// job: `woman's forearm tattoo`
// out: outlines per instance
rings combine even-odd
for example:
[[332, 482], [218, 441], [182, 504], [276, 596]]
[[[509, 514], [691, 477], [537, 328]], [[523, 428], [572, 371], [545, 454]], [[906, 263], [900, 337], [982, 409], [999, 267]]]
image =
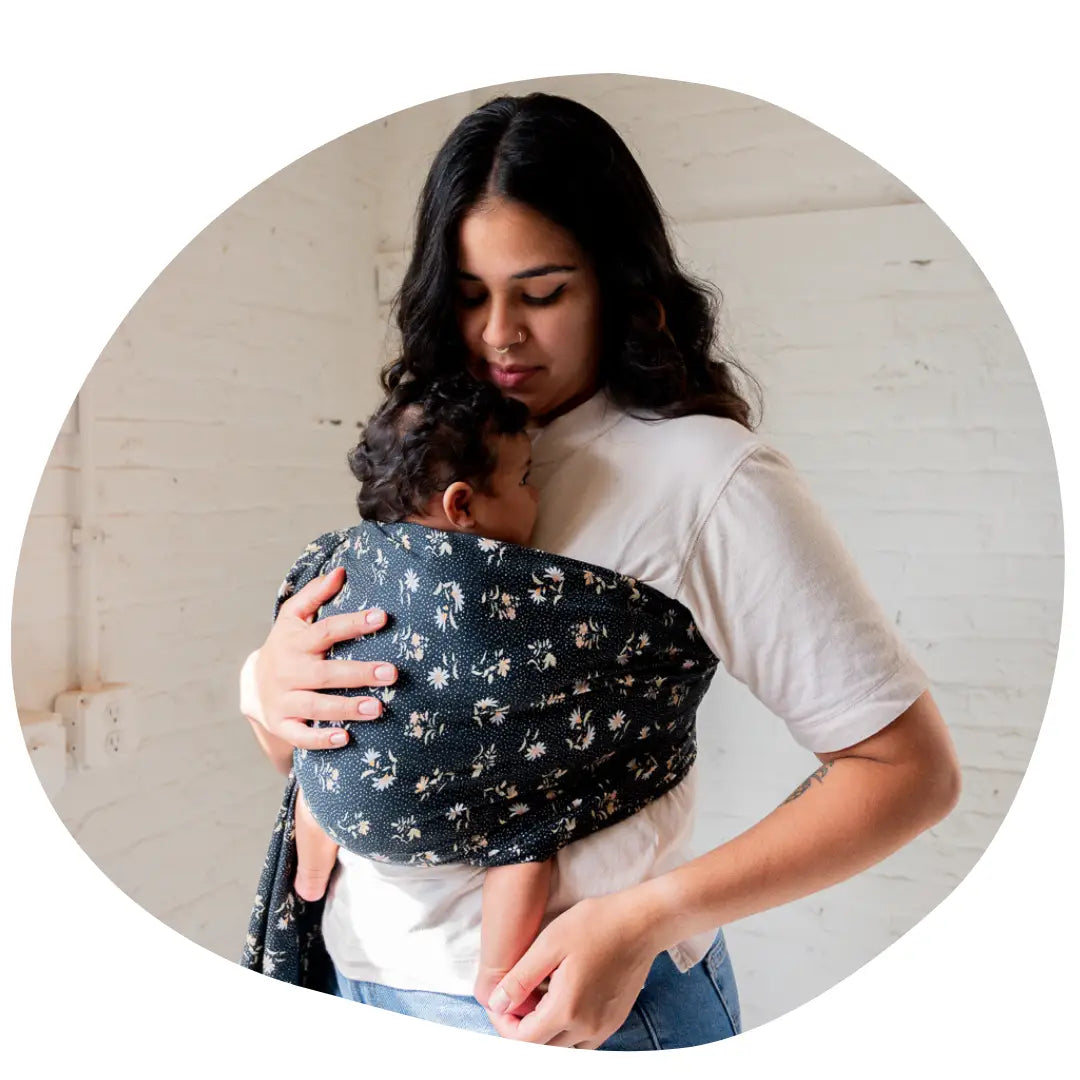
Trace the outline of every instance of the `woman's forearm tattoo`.
[[784, 800], [784, 804], [791, 802], [807, 791], [811, 786], [814, 779], [821, 783], [825, 775], [831, 768], [832, 763], [826, 763], [822, 765], [804, 781]]

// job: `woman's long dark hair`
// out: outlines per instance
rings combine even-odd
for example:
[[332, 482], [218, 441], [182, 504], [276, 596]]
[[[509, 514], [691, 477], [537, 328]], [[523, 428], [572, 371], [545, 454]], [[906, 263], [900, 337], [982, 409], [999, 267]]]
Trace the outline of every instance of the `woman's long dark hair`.
[[600, 381], [623, 409], [669, 417], [704, 414], [733, 419], [749, 428], [754, 424], [753, 411], [739, 384], [745, 379], [760, 403], [760, 388], [751, 375], [716, 342], [716, 324], [720, 298], [717, 288], [686, 273], [675, 258], [657, 198], [625, 143], [604, 119], [577, 101], [536, 92], [524, 97], [498, 97], [467, 115], [451, 133], [433, 160], [419, 201], [412, 256], [395, 304], [402, 354], [382, 371], [382, 384], [389, 392], [405, 377], [427, 378], [465, 368], [469, 360], [457, 318], [459, 230], [463, 217], [486, 197], [494, 196], [527, 205], [570, 233], [591, 261], [599, 283], [601, 330]]

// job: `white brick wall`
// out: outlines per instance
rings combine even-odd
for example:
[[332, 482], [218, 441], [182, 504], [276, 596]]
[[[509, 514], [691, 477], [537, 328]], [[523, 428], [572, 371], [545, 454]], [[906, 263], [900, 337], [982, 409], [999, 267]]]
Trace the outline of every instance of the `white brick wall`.
[[[1037, 393], [1018, 344], [988, 284], [946, 228], [903, 185], [854, 150], [779, 109], [710, 87], [617, 76], [550, 79], [524, 86], [567, 93], [598, 109], [626, 136], [670, 215], [687, 262], [724, 289], [726, 333], [767, 389], [763, 432], [797, 463], [847, 542], [876, 595], [926, 667], [965, 766], [963, 802], [947, 821], [878, 867], [843, 885], [729, 929], [747, 1025], [759, 1024], [818, 994], [882, 950], [948, 894], [986, 847], [1016, 791], [1042, 717], [1055, 656], [1062, 589], [1060, 506], [1049, 439]], [[387, 347], [387, 302], [400, 275], [416, 194], [436, 145], [465, 110], [498, 92], [494, 87], [413, 109], [330, 144], [267, 182], [222, 215], [158, 279], [122, 325], [93, 373], [100, 409], [104, 675], [137, 684], [145, 742], [132, 766], [70, 778], [56, 805], [79, 842], [118, 884], [168, 924], [226, 956], [235, 956], [278, 787], [234, 710], [236, 673], [243, 656], [264, 636], [273, 589], [299, 544], [352, 516], [352, 486], [342, 456], [375, 399], [374, 372]], [[16, 692], [22, 707], [42, 708], [73, 679], [73, 568], [67, 547], [77, 456], [69, 420], [43, 478], [20, 564], [14, 630]], [[816, 764], [744, 689], [724, 679], [714, 686], [700, 720], [705, 783], [695, 844], [702, 849], [738, 832], [773, 808]]]
[[[725, 288], [730, 337], [766, 387], [764, 433], [800, 467], [852, 551], [878, 599], [924, 666], [957, 741], [967, 783], [958, 811], [907, 849], [847, 884], [735, 925], [729, 934], [750, 1022], [761, 1022], [827, 989], [898, 937], [946, 895], [983, 852], [1014, 795], [1045, 708], [1055, 658], [1062, 588], [1061, 519], [1052, 451], [1038, 396], [1020, 349], [993, 294], [956, 240], [923, 205], [907, 204], [702, 223], [679, 228], [690, 264]], [[745, 827], [782, 794], [774, 772], [788, 767], [793, 783], [810, 760], [793, 748], [780, 727], [740, 688], [725, 686], [712, 697], [717, 727], [703, 723], [705, 760], [716, 782], [704, 800], [696, 840], [701, 849]], [[767, 762], [747, 777], [746, 760]]]
[[[142, 742], [134, 762], [97, 773], [70, 773], [55, 805], [76, 839], [117, 884], [170, 926], [228, 957], [236, 957], [281, 786], [236, 711], [238, 665], [268, 630], [275, 586], [304, 543], [321, 531], [353, 518], [353, 484], [344, 456], [377, 396], [371, 357], [377, 352], [372, 265], [376, 190], [366, 176], [375, 160], [362, 133], [325, 146], [262, 184], [215, 220], [163, 271], [117, 330], [89, 377], [96, 406], [97, 491], [104, 539], [98, 556], [102, 675], [135, 686]], [[13, 634], [14, 685], [20, 707], [47, 709], [56, 693], [75, 684], [75, 563], [69, 540], [77, 496], [77, 434], [70, 417], [46, 469], [27, 530], [16, 586]]]

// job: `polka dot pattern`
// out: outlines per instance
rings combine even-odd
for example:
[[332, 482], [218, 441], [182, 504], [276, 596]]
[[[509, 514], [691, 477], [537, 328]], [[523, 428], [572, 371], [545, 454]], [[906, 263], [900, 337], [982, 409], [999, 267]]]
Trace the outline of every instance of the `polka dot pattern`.
[[[278, 593], [277, 607], [314, 577], [343, 565], [347, 583], [316, 617], [379, 607], [388, 612], [387, 627], [374, 634], [335, 645], [332, 658], [394, 662], [400, 675], [392, 687], [335, 692], [381, 697], [382, 719], [352, 726], [350, 743], [338, 750], [294, 752], [294, 766], [259, 887], [245, 962], [278, 971], [297, 970], [294, 912], [305, 904], [291, 893], [288, 866], [295, 867], [291, 811], [297, 782], [319, 824], [340, 846], [368, 858], [419, 866], [461, 861], [487, 867], [549, 858], [563, 845], [626, 818], [682, 781], [696, 757], [695, 714], [718, 665], [684, 607], [651, 587], [611, 570], [522, 546], [408, 524], [365, 523], [318, 537], [297, 560]], [[280, 940], [268, 941], [264, 929], [284, 921]]]

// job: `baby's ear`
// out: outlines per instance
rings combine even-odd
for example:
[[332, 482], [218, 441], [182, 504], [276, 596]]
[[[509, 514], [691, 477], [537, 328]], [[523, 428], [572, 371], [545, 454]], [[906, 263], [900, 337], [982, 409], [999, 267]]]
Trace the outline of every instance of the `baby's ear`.
[[442, 504], [443, 511], [448, 521], [455, 530], [463, 531], [473, 528], [475, 524], [472, 504], [474, 493], [468, 482], [458, 481], [451, 484], [443, 493]]

